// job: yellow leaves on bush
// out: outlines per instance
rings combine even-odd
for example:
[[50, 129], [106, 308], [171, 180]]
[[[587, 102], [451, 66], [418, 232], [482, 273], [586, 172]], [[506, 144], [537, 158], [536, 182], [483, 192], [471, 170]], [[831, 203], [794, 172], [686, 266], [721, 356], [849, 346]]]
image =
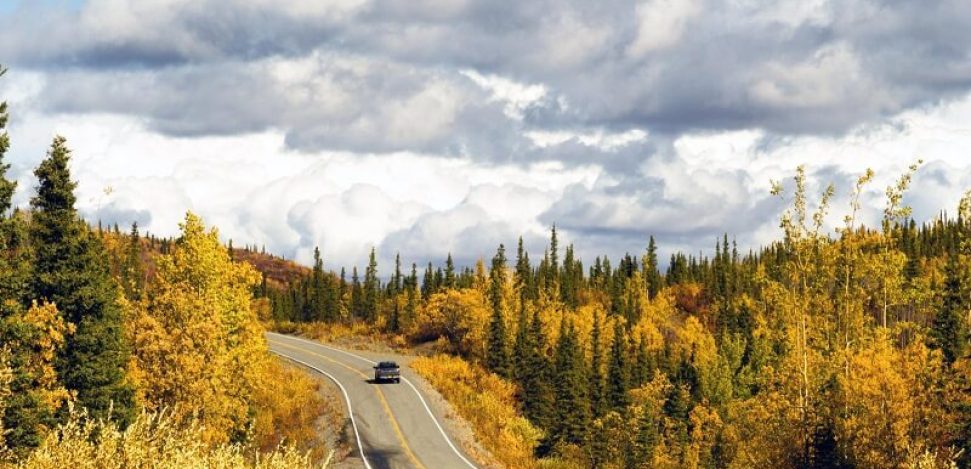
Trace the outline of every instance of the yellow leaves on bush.
[[837, 408], [843, 410], [836, 420], [836, 437], [849, 457], [860, 467], [902, 467], [915, 461], [929, 449], [924, 446], [929, 440], [925, 432], [949, 418], [939, 404], [930, 401], [940, 394], [931, 376], [939, 376], [941, 363], [939, 354], [930, 352], [921, 339], [902, 349], [895, 347], [886, 331], [881, 331], [849, 357], [847, 370], [837, 376], [838, 394]]
[[457, 290], [451, 289], [432, 295], [423, 307], [418, 308], [414, 319], [408, 326], [407, 333], [414, 341], [429, 341], [444, 337], [447, 341], [451, 352], [469, 356], [480, 357], [484, 355], [485, 334], [490, 315], [485, 297], [481, 289], [472, 288]]
[[261, 278], [249, 264], [233, 262], [220, 243], [215, 229], [206, 231], [201, 219], [190, 213], [182, 225], [182, 235], [170, 254], [159, 257], [155, 288], [146, 309], [140, 311], [131, 329], [134, 357], [133, 375], [146, 407], [153, 410], [171, 407], [179, 418], [198, 413], [205, 427], [205, 440], [217, 443], [225, 442], [235, 433], [241, 433], [248, 424], [251, 396], [267, 366], [268, 354], [261, 327], [250, 305], [251, 288]]
[[263, 451], [268, 451], [284, 444], [303, 451], [310, 451], [319, 457], [325, 449], [317, 431], [316, 420], [324, 411], [325, 404], [317, 392], [319, 383], [303, 372], [275, 361], [270, 361], [263, 378], [255, 389], [252, 404], [257, 411], [253, 424], [253, 440], [257, 448]]
[[425, 378], [456, 408], [460, 415], [470, 423], [478, 440], [500, 461], [507, 467], [524, 469], [536, 467], [537, 462], [533, 456], [533, 452], [543, 434], [518, 412], [515, 395], [516, 386], [460, 358], [442, 355], [431, 357], [419, 357], [410, 366]]
[[149, 467], [159, 469], [202, 468], [223, 469], [239, 468], [280, 469], [311, 467], [312, 462], [308, 456], [292, 449], [282, 448], [263, 454], [253, 454], [239, 444], [220, 444], [211, 447], [205, 443], [208, 435], [201, 421], [193, 419], [186, 421], [164, 412], [154, 413], [142, 413], [123, 431], [110, 422], [91, 419], [75, 414], [65, 423], [49, 434], [38, 449], [14, 467], [25, 469], [60, 469], [64, 468], [85, 469], [115, 469], [139, 467]]
[[41, 304], [34, 302], [27, 311], [18, 311], [4, 319], [9, 326], [23, 332], [7, 345], [18, 351], [28, 351], [28, 360], [23, 371], [32, 377], [35, 386], [29, 391], [38, 397], [51, 411], [60, 408], [71, 396], [59, 382], [54, 363], [68, 336], [74, 332], [73, 324], [65, 322], [54, 304], [47, 303]]

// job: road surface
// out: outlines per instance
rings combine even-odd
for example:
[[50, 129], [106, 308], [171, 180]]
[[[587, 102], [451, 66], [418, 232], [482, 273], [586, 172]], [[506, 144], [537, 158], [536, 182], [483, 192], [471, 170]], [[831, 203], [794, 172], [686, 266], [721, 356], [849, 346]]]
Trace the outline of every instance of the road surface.
[[404, 468], [419, 469], [476, 469], [470, 459], [464, 455], [441, 423], [441, 416], [434, 412], [414, 383], [416, 377], [403, 366], [401, 384], [378, 384], [372, 382], [374, 361], [359, 354], [291, 336], [272, 333], [266, 333], [271, 351], [320, 373], [338, 384], [345, 399], [345, 406], [349, 408], [355, 446], [351, 457], [358, 458], [364, 467], [370, 469]]

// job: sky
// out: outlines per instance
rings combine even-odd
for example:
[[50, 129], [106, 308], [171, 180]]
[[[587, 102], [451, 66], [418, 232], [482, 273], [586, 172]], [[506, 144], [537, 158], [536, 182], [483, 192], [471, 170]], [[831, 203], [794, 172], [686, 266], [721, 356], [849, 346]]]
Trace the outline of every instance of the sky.
[[461, 265], [492, 256], [500, 242], [512, 249], [520, 235], [535, 259], [541, 257], [552, 224], [589, 265], [597, 255], [641, 254], [653, 234], [665, 259], [672, 251], [709, 252], [725, 232], [744, 250], [779, 239], [778, 218], [788, 202], [769, 194], [772, 181], [790, 181], [798, 166], [805, 165], [813, 193], [832, 182], [837, 189], [827, 229], [840, 224], [854, 180], [869, 167], [877, 176], [864, 195], [864, 221], [878, 227], [886, 187], [919, 157], [923, 162], [905, 199], [919, 222], [953, 210], [971, 183], [971, 16], [966, 0], [645, 0], [490, 0], [0, 0], [0, 62], [10, 70], [0, 81], [0, 98], [9, 102], [12, 174], [21, 184], [14, 201], [26, 207], [36, 184], [32, 173], [56, 133], [68, 138], [80, 212], [90, 221], [128, 226], [134, 221], [155, 235], [174, 236], [187, 209], [199, 214], [236, 245], [254, 244], [305, 263], [319, 245], [328, 267], [363, 265], [372, 246], [385, 270], [398, 251], [407, 263], [442, 262], [450, 251]]

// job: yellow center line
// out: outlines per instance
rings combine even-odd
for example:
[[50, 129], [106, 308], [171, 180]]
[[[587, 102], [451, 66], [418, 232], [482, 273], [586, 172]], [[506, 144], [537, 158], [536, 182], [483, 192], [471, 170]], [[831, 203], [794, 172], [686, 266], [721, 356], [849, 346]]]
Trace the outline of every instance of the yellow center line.
[[[385, 411], [390, 418], [392, 424], [392, 428], [405, 451], [407, 456], [415, 466], [421, 469], [427, 469], [417, 458], [408, 444], [390, 407], [384, 394], [379, 387], [375, 386], [374, 388]], [[301, 348], [276, 341], [268, 340], [271, 344], [299, 351], [313, 355], [351, 371], [357, 374], [366, 380], [368, 376], [357, 369], [349, 366], [343, 363], [321, 354]]]

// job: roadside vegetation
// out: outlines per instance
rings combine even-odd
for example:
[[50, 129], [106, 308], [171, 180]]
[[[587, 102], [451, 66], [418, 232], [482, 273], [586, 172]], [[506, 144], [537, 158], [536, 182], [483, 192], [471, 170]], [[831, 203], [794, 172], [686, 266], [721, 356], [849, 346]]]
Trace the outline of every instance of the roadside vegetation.
[[444, 355], [417, 359], [414, 365], [471, 423], [478, 439], [509, 467], [555, 466], [612, 468], [755, 467], [964, 467], [971, 463], [971, 359], [968, 352], [971, 303], [971, 195], [964, 197], [955, 215], [917, 225], [903, 200], [916, 164], [886, 190], [886, 207], [879, 227], [870, 228], [859, 223], [862, 196], [866, 195], [874, 173], [867, 171], [849, 189], [844, 224], [832, 235], [824, 227], [837, 188], [830, 186], [814, 197], [801, 167], [791, 181], [773, 190], [789, 206], [780, 220], [780, 239], [759, 249], [741, 253], [728, 235], [713, 241], [714, 255], [673, 254], [663, 271], [651, 236], [640, 256], [599, 257], [584, 265], [571, 246], [560, 247], [555, 226], [542, 256], [533, 258], [520, 242], [512, 255], [501, 244], [490, 261], [459, 268], [448, 255], [443, 265], [403, 266], [399, 260], [380, 276], [374, 251], [362, 273], [355, 268], [326, 271], [319, 251], [313, 268], [282, 287], [263, 290], [273, 321], [327, 339], [355, 333]]
[[[5, 132], [0, 133], [0, 467], [307, 467], [324, 461], [331, 450], [320, 442], [317, 421], [328, 406], [317, 394], [317, 382], [275, 361], [268, 352], [254, 295], [262, 276], [250, 264], [233, 260], [214, 228], [207, 228], [199, 217], [189, 213], [181, 225], [181, 235], [160, 245], [140, 235], [136, 226], [125, 236], [118, 229], [90, 228], [79, 216], [69, 166], [71, 155], [65, 138], [57, 136], [35, 172], [37, 187], [27, 210], [10, 209], [16, 183], [6, 178], [9, 166], [2, 161], [10, 140]], [[0, 132], [7, 122], [6, 103], [0, 105]], [[289, 383], [282, 391], [279, 382]]]

